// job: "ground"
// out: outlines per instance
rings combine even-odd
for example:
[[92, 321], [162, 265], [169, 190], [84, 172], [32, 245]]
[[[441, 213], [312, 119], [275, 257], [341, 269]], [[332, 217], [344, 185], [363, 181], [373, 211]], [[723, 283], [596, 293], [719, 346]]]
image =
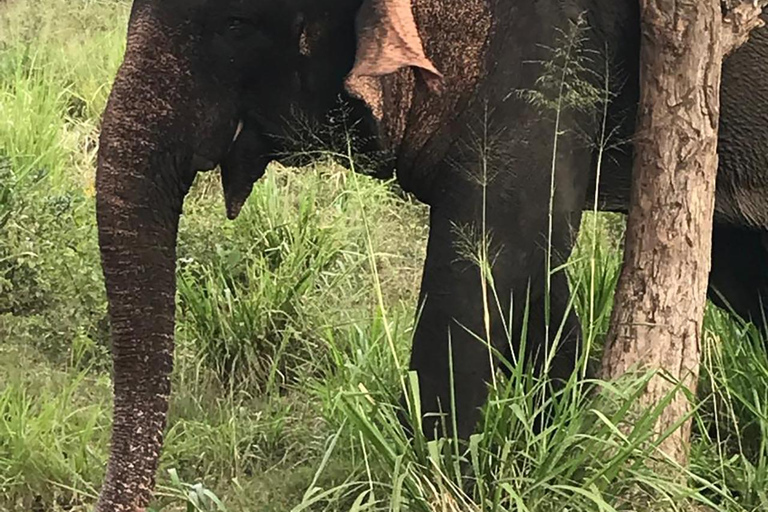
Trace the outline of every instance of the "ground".
[[[405, 441], [394, 414], [400, 388], [414, 389], [413, 376], [405, 372], [426, 232], [426, 210], [388, 183], [376, 181], [323, 161], [302, 170], [272, 166], [236, 222], [226, 222], [218, 175], [201, 175], [185, 207], [180, 240], [177, 347], [171, 412], [154, 511], [486, 511], [703, 510], [768, 511], [768, 360], [760, 334], [711, 307], [706, 318], [705, 356], [688, 481], [677, 483], [666, 478], [648, 441], [654, 414], [632, 408], [638, 381], [598, 386], [606, 392], [594, 395], [577, 375], [556, 402], [552, 426], [541, 433], [531, 428], [532, 413], [540, 404], [543, 385], [520, 366], [496, 381], [480, 432], [466, 450], [450, 442]], [[108, 326], [94, 220], [93, 178], [99, 119], [122, 51], [128, 3], [117, 0], [13, 0], [0, 4], [0, 511], [87, 511], [97, 496], [108, 452], [111, 396]], [[620, 260], [621, 219], [590, 213], [568, 271], [593, 358], [598, 358]], [[621, 505], [629, 489], [643, 500]]]

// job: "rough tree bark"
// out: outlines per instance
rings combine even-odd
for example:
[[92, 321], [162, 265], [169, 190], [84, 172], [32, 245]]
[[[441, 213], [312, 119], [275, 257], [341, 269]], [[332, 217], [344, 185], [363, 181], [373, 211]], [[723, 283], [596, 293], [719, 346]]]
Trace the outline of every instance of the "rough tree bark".
[[[643, 397], [643, 405], [657, 404], [673, 391], [678, 381], [695, 395], [699, 371], [700, 341], [710, 265], [719, 118], [722, 57], [745, 42], [750, 30], [759, 26], [760, 5], [731, 0], [734, 8], [723, 13], [720, 0], [640, 0], [642, 31], [640, 75], [641, 89], [635, 150], [635, 162], [623, 268], [618, 285], [603, 363], [603, 377], [611, 380], [630, 371], [662, 370], [649, 383]], [[690, 419], [662, 442], [661, 449], [680, 464], [687, 463], [690, 428]], [[660, 435], [687, 416], [691, 407], [684, 393], [678, 391], [657, 422], [656, 433]]]

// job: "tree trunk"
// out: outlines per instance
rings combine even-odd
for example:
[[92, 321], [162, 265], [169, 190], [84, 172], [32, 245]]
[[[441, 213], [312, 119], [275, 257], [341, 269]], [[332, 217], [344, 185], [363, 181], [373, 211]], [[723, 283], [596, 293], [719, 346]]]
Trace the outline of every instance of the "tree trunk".
[[[711, 260], [711, 243], [717, 163], [717, 140], [719, 120], [719, 93], [723, 50], [721, 37], [723, 20], [719, 0], [640, 0], [642, 31], [640, 66], [641, 92], [635, 148], [636, 153], [623, 268], [619, 282], [603, 362], [604, 378], [613, 379], [631, 370], [662, 370], [649, 382], [641, 405], [656, 405], [673, 391], [678, 381], [694, 395], [698, 381], [701, 332]], [[685, 393], [679, 390], [658, 420], [656, 433], [661, 435], [689, 414], [690, 406]], [[691, 422], [687, 421], [661, 443], [661, 449], [676, 461], [686, 464]]]
[[[678, 382], [695, 396], [699, 370], [701, 332], [711, 260], [711, 243], [717, 163], [717, 143], [722, 59], [747, 41], [750, 32], [764, 24], [760, 16], [768, 0], [649, 0], [640, 0], [642, 39], [640, 61], [641, 93], [635, 149], [636, 154], [623, 269], [618, 285], [603, 361], [603, 377], [613, 379], [630, 371], [661, 370], [649, 383], [642, 400], [644, 405], [657, 404], [674, 391]], [[681, 464], [687, 464], [691, 420], [683, 421], [691, 410], [686, 394], [679, 390], [657, 421], [656, 434], [664, 434], [680, 421], [682, 426], [661, 443], [661, 450]]]

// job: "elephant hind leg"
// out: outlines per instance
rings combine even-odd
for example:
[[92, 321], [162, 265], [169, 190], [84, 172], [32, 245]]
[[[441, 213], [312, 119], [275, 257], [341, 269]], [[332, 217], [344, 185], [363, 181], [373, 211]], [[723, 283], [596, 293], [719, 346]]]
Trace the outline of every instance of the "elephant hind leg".
[[732, 311], [743, 319], [751, 321], [762, 330], [766, 330], [768, 317], [768, 231], [749, 229], [716, 223], [713, 232], [712, 265], [709, 284], [709, 296], [717, 306]]

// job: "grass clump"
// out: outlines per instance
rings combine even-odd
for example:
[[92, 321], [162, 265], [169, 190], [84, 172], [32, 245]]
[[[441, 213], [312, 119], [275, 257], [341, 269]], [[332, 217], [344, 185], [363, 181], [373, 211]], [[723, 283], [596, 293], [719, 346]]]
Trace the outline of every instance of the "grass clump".
[[[331, 355], [329, 341], [337, 352], [339, 339], [345, 337], [361, 318], [362, 311], [369, 312], [372, 294], [371, 286], [361, 286], [360, 277], [370, 270], [364, 253], [367, 233], [358, 220], [362, 214], [358, 201], [347, 187], [341, 169], [328, 165], [303, 169], [298, 176], [295, 170], [274, 166], [264, 179], [236, 222], [228, 223], [221, 217], [220, 188], [214, 177], [201, 179], [181, 231], [179, 285], [181, 343], [187, 343], [198, 360], [214, 372], [224, 385], [267, 392], [305, 381], [309, 377], [327, 374]], [[358, 192], [364, 196], [364, 202], [382, 210], [401, 202], [379, 183], [364, 178]], [[410, 297], [415, 293], [415, 283], [411, 281], [395, 292]], [[405, 261], [404, 256], [381, 255], [380, 262], [386, 267], [396, 258], [399, 264]], [[417, 216], [422, 215], [412, 206], [402, 204], [402, 208]], [[388, 278], [403, 279], [398, 267]], [[382, 211], [381, 216], [386, 223], [391, 215]], [[384, 231], [372, 235], [381, 238]]]
[[38, 361], [32, 366], [29, 356], [4, 346], [0, 352], [4, 363], [0, 372], [0, 382], [4, 383], [0, 396], [0, 510], [34, 510], [33, 505], [48, 502], [64, 507], [73, 505], [83, 498], [92, 499], [99, 492], [96, 483], [101, 476], [107, 454], [106, 445], [109, 435], [109, 421], [103, 411], [109, 406], [108, 394], [110, 387], [108, 376], [77, 370], [64, 371], [47, 369], [42, 361]]

